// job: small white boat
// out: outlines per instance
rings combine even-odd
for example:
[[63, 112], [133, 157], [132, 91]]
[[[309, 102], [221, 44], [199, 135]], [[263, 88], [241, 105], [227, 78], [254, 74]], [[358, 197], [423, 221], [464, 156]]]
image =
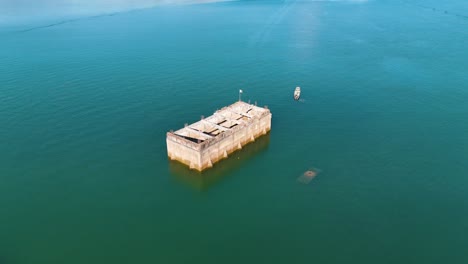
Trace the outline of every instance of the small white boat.
[[300, 98], [300, 94], [301, 92], [300, 87], [296, 87], [294, 93], [294, 99], [297, 100]]

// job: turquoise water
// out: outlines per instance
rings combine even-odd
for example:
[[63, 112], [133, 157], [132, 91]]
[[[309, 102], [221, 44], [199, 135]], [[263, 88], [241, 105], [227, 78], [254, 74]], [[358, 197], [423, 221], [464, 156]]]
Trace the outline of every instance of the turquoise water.
[[[468, 5], [461, 1], [377, 1], [288, 1], [284, 2], [248, 1], [182, 6], [169, 6], [78, 20], [56, 25], [34, 24], [23, 27], [3, 27], [0, 32], [0, 251], [0, 263], [446, 263], [466, 263], [468, 219], [468, 121]], [[243, 99], [270, 107], [273, 114], [271, 134], [219, 164], [202, 176], [166, 158], [165, 134], [237, 100], [239, 88], [244, 91]], [[311, 166], [320, 169], [319, 175], [306, 186], [296, 179]], [[302, 100], [292, 101], [292, 92], [297, 85], [302, 86]]]

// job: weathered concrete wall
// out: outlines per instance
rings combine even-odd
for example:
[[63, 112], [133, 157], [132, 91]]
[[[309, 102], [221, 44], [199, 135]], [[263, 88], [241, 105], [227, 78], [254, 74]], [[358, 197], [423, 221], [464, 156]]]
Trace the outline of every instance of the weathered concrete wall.
[[267, 133], [271, 130], [271, 113], [260, 118], [253, 120], [249, 123], [243, 126], [238, 126], [229, 131], [224, 132], [219, 139], [213, 142], [203, 142], [207, 144], [202, 144], [201, 152], [200, 169], [201, 170], [212, 167], [213, 164], [224, 158], [226, 158], [232, 153], [240, 149], [245, 145], [252, 142], [257, 138]]
[[168, 153], [168, 157], [172, 160], [176, 160], [187, 165], [191, 168], [197, 169], [201, 163], [201, 159], [200, 146], [190, 141], [173, 135], [172, 133], [168, 132], [166, 140]]
[[176, 160], [187, 165], [192, 169], [200, 171], [212, 167], [214, 163], [226, 158], [232, 153], [240, 149], [245, 145], [253, 141], [257, 138], [268, 133], [271, 129], [271, 120], [272, 114], [268, 111], [260, 116], [255, 116], [249, 120], [226, 131], [214, 138], [210, 139], [198, 144], [186, 139], [177, 136], [170, 132], [167, 135], [167, 145], [168, 157], [173, 160]]

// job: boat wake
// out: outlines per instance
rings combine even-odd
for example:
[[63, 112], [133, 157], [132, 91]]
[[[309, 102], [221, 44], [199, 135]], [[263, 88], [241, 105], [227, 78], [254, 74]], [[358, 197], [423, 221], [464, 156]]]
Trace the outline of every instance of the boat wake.
[[[65, 19], [42, 25], [32, 27], [15, 31], [21, 33], [53, 27], [85, 20], [107, 17], [131, 12], [144, 10], [154, 8], [158, 6], [169, 5], [186, 5], [203, 4], [207, 4], [219, 2], [226, 2], [232, 0], [191, 0], [187, 1], [173, 0], [169, 0], [167, 1], [163, 1], [159, 3], [156, 0], [154, 3], [150, 2], [146, 2], [143, 4], [137, 4], [130, 7], [124, 8], [107, 8], [107, 12], [103, 10], [95, 12], [90, 12], [95, 14], [93, 15], [88, 13], [87, 15], [75, 16], [73, 18]], [[0, 7], [1, 10], [1, 4]]]
[[44, 25], [33, 27], [17, 31], [22, 33], [31, 31], [36, 30], [48, 28], [57, 26], [61, 25], [75, 22], [83, 20], [91, 19], [109, 16], [113, 16], [120, 13], [121, 12], [114, 12], [116, 13], [111, 13], [98, 15], [92, 16], [82, 17], [73, 19], [69, 19], [56, 22]]
[[249, 46], [253, 47], [260, 46], [269, 41], [271, 33], [275, 27], [277, 25], [281, 23], [286, 15], [288, 14], [296, 2], [296, 0], [285, 0], [280, 8], [274, 13], [270, 16], [265, 24], [261, 30], [252, 37]]

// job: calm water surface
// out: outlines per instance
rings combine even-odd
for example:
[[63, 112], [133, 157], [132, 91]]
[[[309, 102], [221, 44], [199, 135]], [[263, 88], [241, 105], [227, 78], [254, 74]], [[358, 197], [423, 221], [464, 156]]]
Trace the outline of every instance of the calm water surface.
[[[468, 263], [468, 191], [468, 5], [462, 1], [376, 1], [247, 1], [199, 5], [164, 7], [78, 20], [57, 25], [33, 24], [23, 27], [5, 27], [0, 30], [0, 264], [42, 263], [398, 263]], [[166, 158], [165, 134], [237, 100], [239, 88], [244, 90], [243, 99], [270, 107], [273, 114], [271, 133], [201, 176]], [[296, 179], [310, 167], [321, 169], [320, 174], [306, 186]], [[297, 85], [302, 87], [302, 100], [292, 101], [292, 92]]]

